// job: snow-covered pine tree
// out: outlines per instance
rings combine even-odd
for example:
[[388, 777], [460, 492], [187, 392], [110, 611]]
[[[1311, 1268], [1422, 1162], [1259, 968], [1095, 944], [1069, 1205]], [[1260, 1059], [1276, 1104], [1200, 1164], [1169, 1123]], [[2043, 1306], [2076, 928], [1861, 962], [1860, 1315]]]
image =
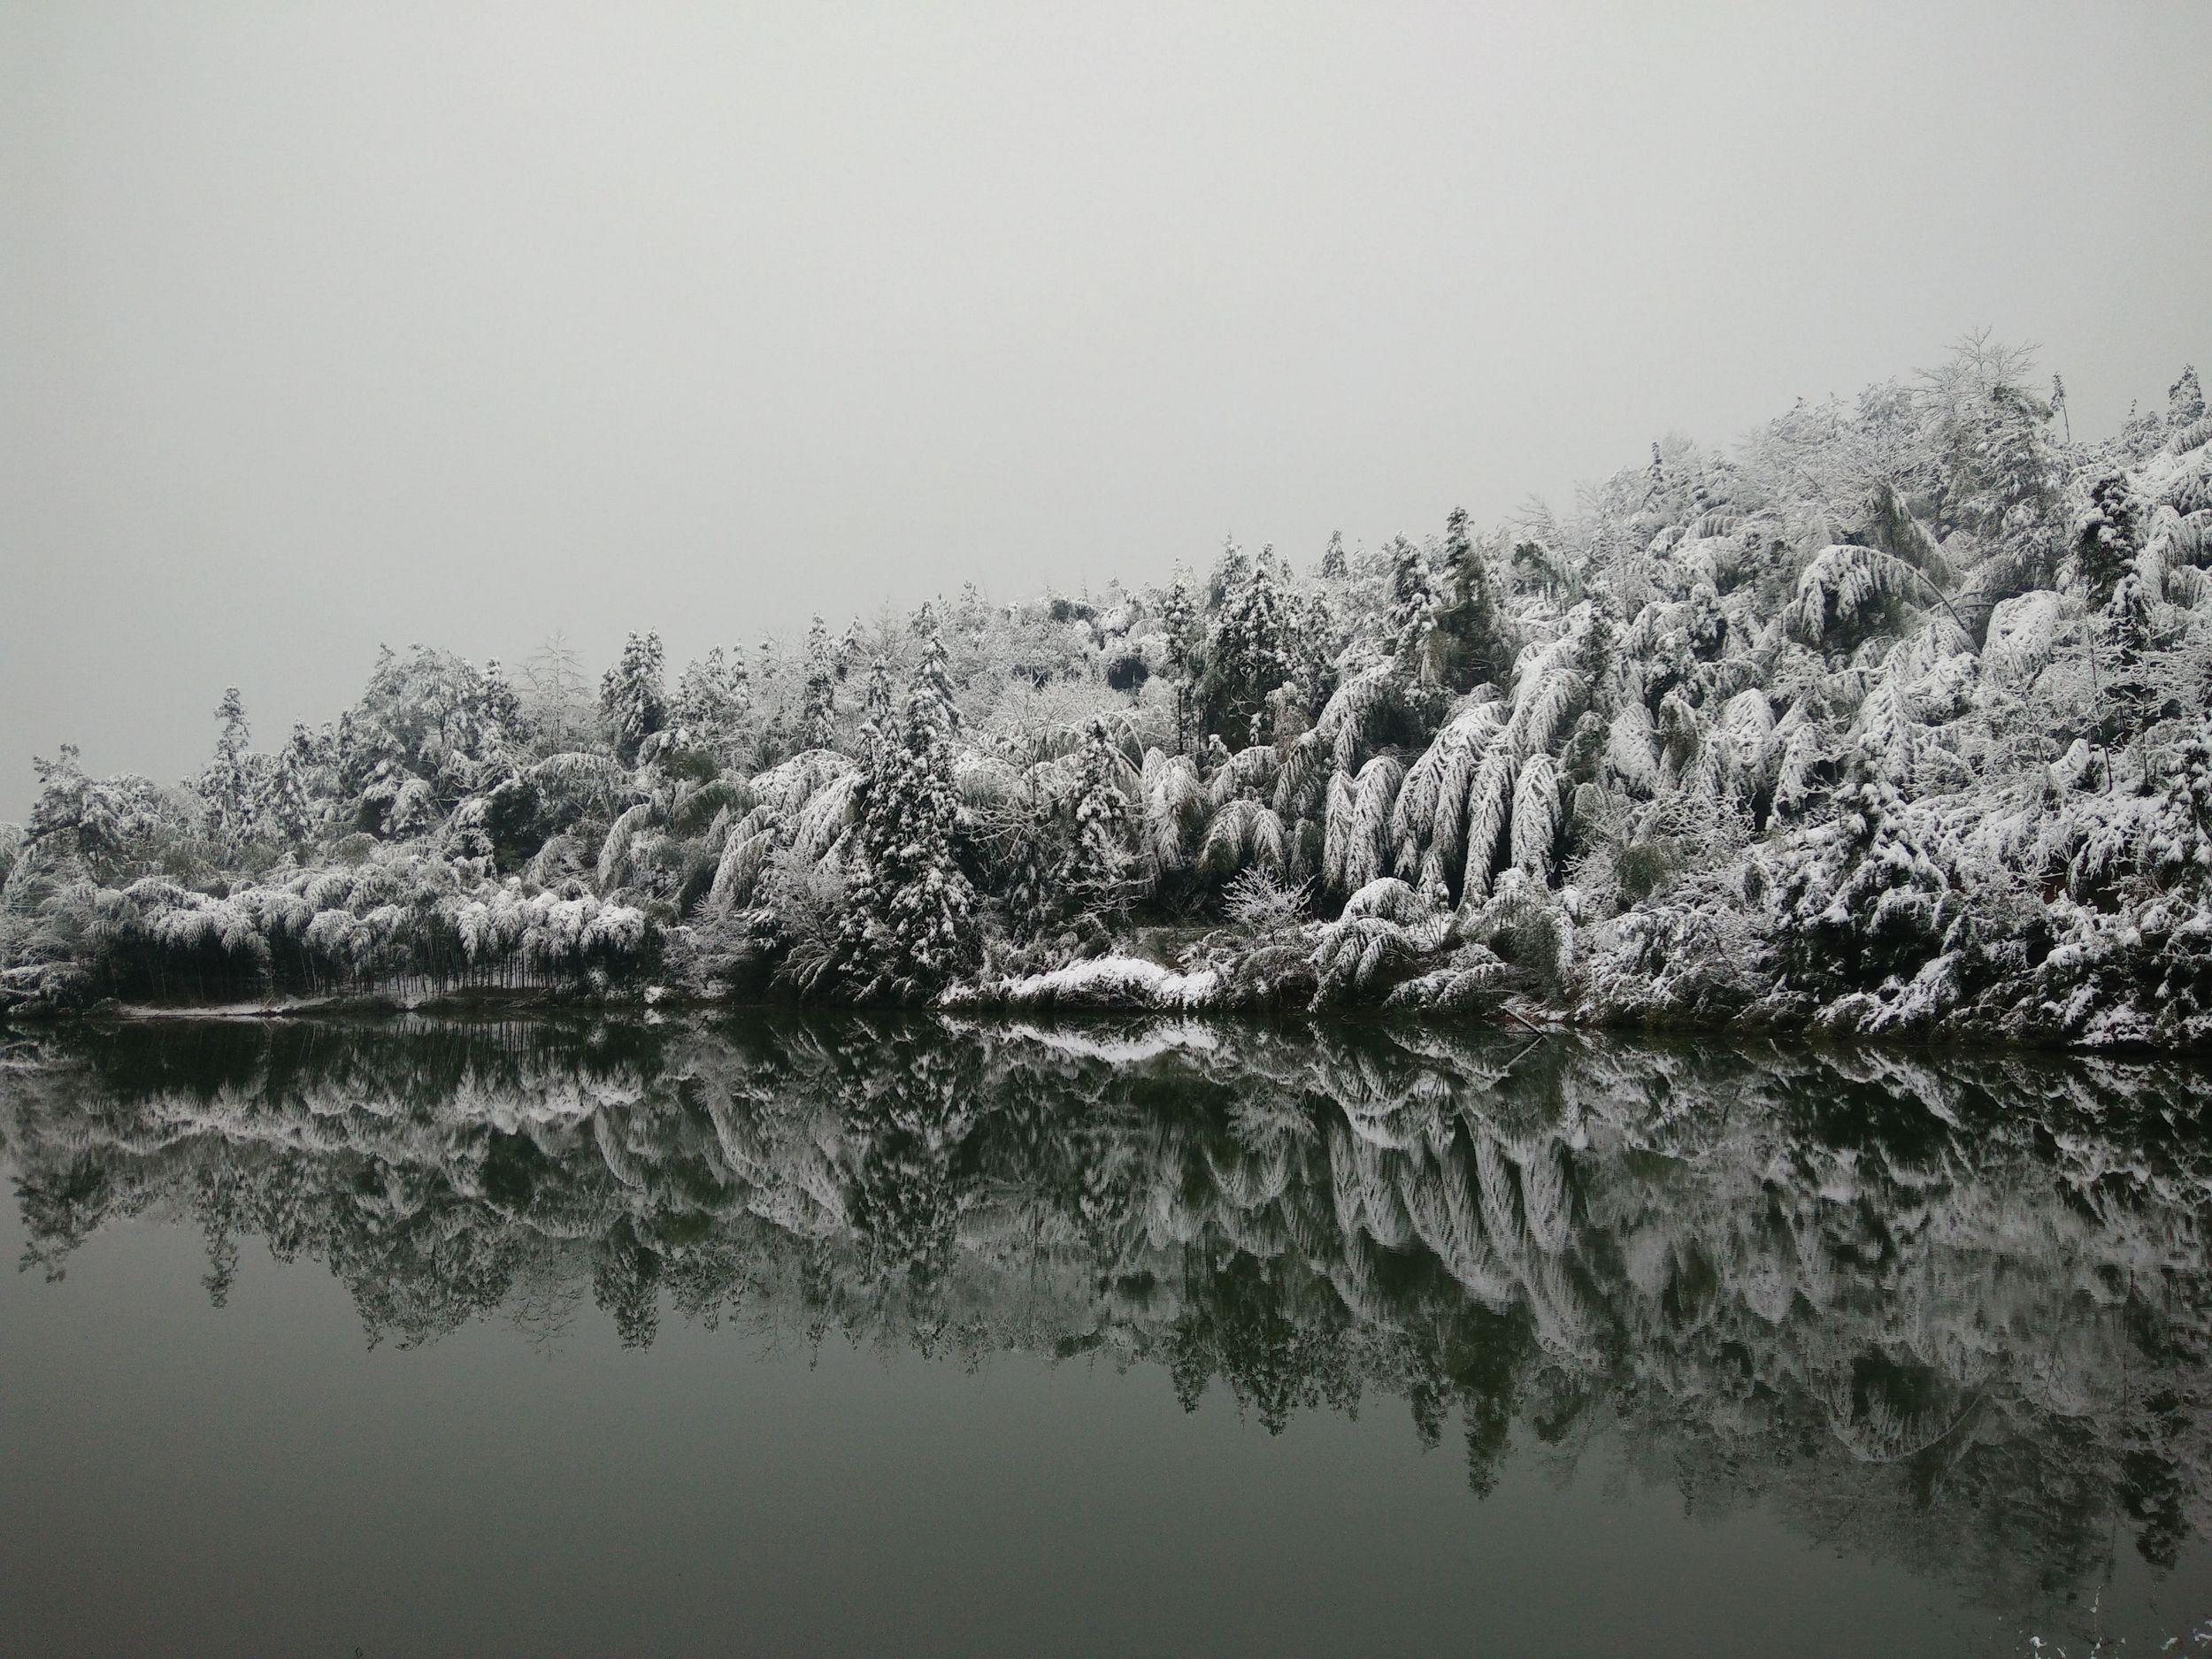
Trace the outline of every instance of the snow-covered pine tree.
[[1204, 626], [1187, 579], [1179, 572], [1163, 597], [1161, 622], [1166, 642], [1166, 670], [1175, 693], [1176, 744], [1179, 754], [1188, 750], [1196, 734], [1194, 719], [1194, 686], [1202, 668]]
[[1325, 582], [1341, 582], [1348, 579], [1348, 563], [1341, 531], [1333, 531], [1317, 569], [1317, 578]]
[[962, 723], [956, 700], [949, 653], [944, 644], [934, 607], [926, 602], [918, 611], [910, 626], [921, 644], [921, 656], [915, 671], [916, 684], [925, 689], [936, 706], [941, 710], [948, 736], [956, 735]]
[[227, 687], [213, 714], [221, 722], [213, 757], [196, 781], [196, 791], [206, 808], [209, 829], [219, 841], [235, 846], [251, 839], [259, 826], [261, 802], [250, 752], [250, 728], [238, 687]]
[[1041, 936], [1064, 914], [1071, 898], [1062, 879], [1064, 860], [1058, 854], [1061, 830], [1048, 804], [1033, 810], [1020, 824], [1007, 856], [1002, 901], [1010, 939], [1026, 944]]
[[1209, 612], [1218, 611], [1227, 602], [1231, 595], [1248, 580], [1254, 561], [1237, 545], [1233, 536], [1225, 538], [1223, 549], [1208, 578], [1204, 604]]
[[953, 710], [946, 693], [942, 644], [932, 623], [925, 637], [922, 665], [912, 680], [902, 719], [871, 741], [856, 844], [857, 864], [841, 938], [842, 977], [859, 1000], [919, 1000], [934, 992], [977, 956], [976, 897], [957, 858], [959, 803], [952, 770]]
[[833, 673], [836, 680], [841, 684], [848, 679], [854, 664], [861, 659], [864, 650], [859, 621], [856, 617], [849, 622], [832, 655]]
[[1225, 560], [1227, 587], [1207, 634], [1204, 668], [1198, 692], [1206, 732], [1220, 736], [1234, 750], [1265, 739], [1255, 731], [1256, 720], [1263, 719], [1267, 695], [1295, 675], [1299, 664], [1294, 651], [1295, 619], [1285, 602], [1274, 561], [1267, 551], [1249, 564], [1233, 551]]
[[285, 841], [297, 846], [312, 840], [327, 818], [329, 793], [332, 786], [331, 740], [326, 727], [319, 739], [304, 723], [296, 722], [283, 750], [280, 752], [272, 779], [268, 811], [269, 825]]
[[1111, 748], [1103, 722], [1094, 719], [1087, 731], [1079, 781], [1072, 809], [1073, 841], [1064, 879], [1068, 894], [1092, 913], [1119, 910], [1126, 905], [1134, 856], [1132, 806], [1118, 780], [1125, 766]]
[[480, 747], [486, 758], [504, 771], [520, 764], [527, 746], [527, 724], [519, 694], [508, 679], [500, 659], [489, 658], [485, 665], [481, 704], [482, 741]]
[[609, 743], [624, 764], [634, 764], [648, 739], [666, 727], [670, 708], [664, 685], [664, 648], [657, 631], [641, 635], [634, 632], [627, 636], [619, 660], [603, 675], [600, 695], [600, 712]]
[[1614, 671], [1618, 648], [1619, 632], [1613, 606], [1602, 595], [1591, 601], [1588, 625], [1583, 629], [1574, 662], [1588, 706], [1602, 720], [1609, 720], [1616, 705]]
[[1390, 544], [1389, 608], [1386, 624], [1386, 649], [1406, 678], [1417, 684], [1440, 684], [1448, 667], [1448, 642], [1439, 624], [1441, 602], [1423, 550], [1402, 535]]
[[1503, 611], [1497, 581], [1489, 562], [1473, 539], [1465, 509], [1455, 508], [1448, 518], [1441, 572], [1442, 608], [1436, 620], [1444, 661], [1443, 681], [1453, 689], [1464, 690], [1486, 682], [1503, 684], [1509, 679], [1517, 649]]
[[2141, 509], [2124, 474], [2112, 472], [2101, 477], [2091, 486], [2088, 509], [2078, 526], [2075, 540], [2075, 572], [2090, 604], [2102, 606], [2124, 575], [2131, 569], [2142, 542]]
[[2104, 704], [2098, 724], [2097, 736], [2108, 749], [2124, 746], [2141, 738], [2157, 718], [2161, 695], [2151, 673], [2150, 657], [2156, 645], [2156, 626], [2151, 597], [2137, 573], [2130, 569], [2116, 583], [2108, 602], [2092, 624], [2101, 636], [2098, 643]]
[[868, 758], [892, 731], [893, 701], [888, 667], [885, 660], [879, 657], [872, 665], [864, 699], [864, 759]]
[[2199, 374], [2193, 365], [2185, 365], [2176, 381], [2169, 388], [2168, 425], [2175, 431], [2183, 430], [2203, 418], [2208, 410]]
[[1202, 664], [1204, 626], [1187, 578], [1179, 572], [1162, 599], [1162, 628], [1168, 642], [1167, 668], [1171, 676], [1186, 680], [1194, 678]]
[[827, 629], [818, 612], [811, 620], [806, 649], [803, 691], [799, 719], [798, 739], [802, 749], [826, 749], [835, 747], [834, 686], [837, 678]]

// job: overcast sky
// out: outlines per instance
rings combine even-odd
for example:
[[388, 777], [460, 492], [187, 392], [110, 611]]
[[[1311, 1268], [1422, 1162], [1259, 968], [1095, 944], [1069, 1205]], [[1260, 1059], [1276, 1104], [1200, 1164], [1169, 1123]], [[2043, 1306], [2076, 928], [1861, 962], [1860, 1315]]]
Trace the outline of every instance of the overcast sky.
[[1455, 503], [1486, 519], [1639, 459], [1665, 430], [1724, 442], [1788, 404], [1924, 365], [1971, 326], [2039, 342], [2068, 383], [2075, 426], [2108, 427], [2193, 358], [2212, 370], [2212, 4], [1584, 5], [832, 5], [150, 4], [0, 0], [0, 818], [28, 810], [31, 756], [75, 740], [93, 769], [181, 777], [204, 759], [221, 687], [239, 684], [264, 743], [351, 700], [381, 641], [520, 659], [556, 628], [599, 664], [631, 626], [661, 628], [672, 657], [978, 582], [996, 596], [1156, 579], [1235, 537], [1311, 561], [1334, 527], [1356, 541], [1435, 530]]

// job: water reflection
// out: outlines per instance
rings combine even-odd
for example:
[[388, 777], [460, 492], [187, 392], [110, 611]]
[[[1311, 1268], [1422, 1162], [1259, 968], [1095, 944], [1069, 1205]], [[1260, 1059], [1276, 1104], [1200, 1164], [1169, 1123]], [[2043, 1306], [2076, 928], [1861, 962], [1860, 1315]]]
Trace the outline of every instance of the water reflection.
[[715, 1025], [204, 1025], [17, 1041], [0, 1079], [0, 1125], [38, 1267], [58, 1275], [76, 1245], [118, 1217], [188, 1214], [208, 1236], [210, 1294], [223, 1298], [241, 1238], [324, 1263], [349, 1287], [372, 1340], [420, 1344], [494, 1310], [551, 1342], [588, 1296], [633, 1344], [650, 1344], [661, 1317], [741, 1321], [805, 1341], [835, 1332], [969, 1359], [1010, 1348], [1163, 1365], [1189, 1409], [1213, 1394], [1279, 1433], [1298, 1413], [1402, 1399], [1423, 1440], [1459, 1440], [1476, 1494], [1517, 1454], [1571, 1463], [1601, 1432], [1623, 1438], [1637, 1468], [1707, 1510], [1757, 1499], [1824, 1545], [1911, 1563], [2013, 1610], [2094, 1589], [2125, 1548], [2162, 1568], [2206, 1523], [2211, 1282], [2204, 1239], [2212, 1149], [2189, 1125], [2204, 1079], [2185, 1064], [1444, 1036], [1386, 1028], [1041, 1027], [785, 1018]]

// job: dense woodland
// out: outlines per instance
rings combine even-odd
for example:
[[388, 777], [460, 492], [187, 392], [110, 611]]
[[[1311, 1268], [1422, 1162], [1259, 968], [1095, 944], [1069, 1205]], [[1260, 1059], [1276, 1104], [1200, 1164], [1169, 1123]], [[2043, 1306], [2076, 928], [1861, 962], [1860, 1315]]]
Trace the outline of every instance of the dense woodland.
[[994, 1018], [776, 1015], [717, 1022], [226, 1022], [17, 1039], [0, 1114], [35, 1264], [58, 1275], [87, 1239], [131, 1216], [188, 1217], [206, 1233], [211, 1295], [227, 1295], [247, 1241], [325, 1266], [350, 1289], [370, 1339], [422, 1344], [492, 1314], [546, 1344], [586, 1340], [595, 1303], [627, 1344], [651, 1344], [664, 1318], [718, 1324], [795, 1351], [841, 1339], [986, 1365], [1008, 1351], [1157, 1370], [1190, 1410], [1236, 1410], [1279, 1434], [1312, 1412], [1374, 1410], [1459, 1456], [1478, 1494], [1515, 1461], [1617, 1460], [1706, 1516], [1757, 1502], [1810, 1542], [1951, 1579], [2018, 1621], [2085, 1626], [2122, 1551], [2170, 1569], [2212, 1518], [2212, 1420], [2202, 1384], [2212, 1318], [2203, 1234], [2212, 1161], [2192, 1121], [2201, 1071], [2174, 1057], [1946, 1056], [1875, 1045], [1674, 1044], [1335, 1021], [1308, 1028], [1158, 1020], [1048, 1026]]
[[2101, 438], [2073, 434], [2062, 386], [2020, 351], [1975, 337], [1933, 370], [1783, 414], [1724, 452], [1670, 438], [1558, 513], [1538, 504], [1489, 530], [1455, 512], [1433, 534], [1291, 559], [1236, 546], [1165, 586], [996, 604], [970, 588], [921, 607], [667, 664], [657, 634], [636, 634], [596, 681], [556, 644], [515, 671], [422, 646], [382, 655], [353, 708], [257, 746], [238, 693], [221, 698], [213, 758], [185, 785], [89, 774], [72, 748], [37, 763], [42, 790], [26, 826], [0, 828], [0, 1002], [16, 1014], [95, 1005], [523, 989], [558, 995], [1290, 1010], [1363, 1005], [1408, 1012], [2198, 1047], [2212, 1042], [2212, 426], [2193, 370]]

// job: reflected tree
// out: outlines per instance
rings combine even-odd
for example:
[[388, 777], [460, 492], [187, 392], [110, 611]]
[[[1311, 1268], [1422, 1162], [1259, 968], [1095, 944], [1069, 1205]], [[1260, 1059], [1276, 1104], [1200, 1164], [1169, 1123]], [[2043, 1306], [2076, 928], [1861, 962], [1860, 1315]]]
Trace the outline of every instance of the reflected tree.
[[1424, 1445], [1458, 1432], [1478, 1495], [1517, 1457], [1572, 1464], [1601, 1441], [1700, 1511], [1760, 1502], [1824, 1544], [1947, 1574], [2014, 1609], [2102, 1582], [2118, 1535], [2161, 1569], [2207, 1524], [2212, 1304], [2205, 1232], [2212, 1148], [2190, 1119], [2205, 1079], [2181, 1062], [1673, 1045], [1386, 1026], [1017, 1025], [901, 1016], [618, 1026], [584, 1021], [183, 1026], [17, 1040], [0, 1082], [0, 1125], [35, 1266], [58, 1276], [84, 1239], [134, 1215], [188, 1214], [208, 1236], [211, 1296], [227, 1294], [244, 1239], [324, 1266], [349, 1286], [371, 1340], [419, 1344], [495, 1314], [551, 1340], [588, 1297], [626, 1345], [650, 1345], [665, 1315], [813, 1344], [836, 1336], [982, 1363], [1002, 1351], [1159, 1367], [1188, 1409], [1232, 1409], [1279, 1435], [1303, 1414], [1402, 1400]]

